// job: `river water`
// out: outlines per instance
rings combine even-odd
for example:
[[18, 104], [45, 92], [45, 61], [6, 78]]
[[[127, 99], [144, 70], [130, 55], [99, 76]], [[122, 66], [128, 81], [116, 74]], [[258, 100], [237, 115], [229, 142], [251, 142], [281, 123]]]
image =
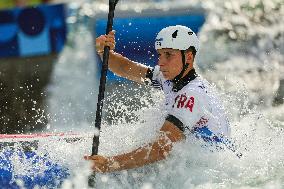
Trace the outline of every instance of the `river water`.
[[[197, 71], [213, 84], [219, 90], [231, 121], [232, 131], [232, 137], [243, 156], [239, 158], [230, 150], [216, 152], [209, 147], [204, 148], [202, 142], [190, 138], [184, 143], [177, 144], [168, 160], [142, 168], [109, 174], [97, 174], [97, 188], [139, 188], [143, 189], [162, 188], [192, 188], [196, 189], [219, 188], [238, 188], [249, 189], [262, 188], [277, 189], [284, 188], [284, 105], [275, 101], [280, 83], [283, 79], [284, 67], [284, 4], [282, 0], [226, 1], [195, 1], [174, 1], [175, 6], [197, 6], [205, 8], [207, 12], [207, 19], [199, 34], [201, 42], [201, 49], [196, 61]], [[68, 18], [70, 31], [67, 45], [56, 63], [52, 78], [52, 82], [48, 88], [49, 94], [49, 114], [50, 126], [47, 131], [75, 131], [93, 133], [92, 123], [96, 106], [98, 79], [97, 73], [99, 68], [96, 64], [89, 19], [81, 15], [90, 14], [90, 1], [75, 1], [79, 4], [70, 4], [76, 11], [76, 6], [82, 5], [83, 11]], [[111, 155], [126, 152], [154, 139], [163, 121], [163, 113], [159, 108], [163, 101], [163, 95], [158, 91], [131, 83], [122, 82], [108, 83], [106, 94], [106, 98], [99, 153], [106, 155]], [[90, 154], [91, 144], [91, 138], [71, 144], [60, 142], [40, 142], [40, 147], [49, 152], [51, 158], [71, 168], [71, 177], [63, 183], [62, 188], [87, 188], [87, 178], [90, 173], [89, 164], [82, 159], [84, 154]], [[147, 1], [131, 1], [137, 6], [147, 6], [153, 2]], [[173, 5], [172, 1], [155, 1], [166, 7]]]

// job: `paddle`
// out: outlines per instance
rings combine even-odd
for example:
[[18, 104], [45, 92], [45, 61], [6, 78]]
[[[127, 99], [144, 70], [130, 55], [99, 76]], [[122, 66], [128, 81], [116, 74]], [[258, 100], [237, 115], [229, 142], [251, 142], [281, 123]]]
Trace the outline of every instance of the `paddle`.
[[[104, 95], [106, 82], [106, 78], [108, 67], [108, 61], [110, 48], [109, 46], [105, 46], [104, 49], [103, 57], [103, 61], [101, 73], [100, 81], [98, 98], [96, 114], [95, 126], [97, 130], [97, 131], [94, 135], [93, 139], [92, 154], [90, 155], [97, 155], [98, 151], [99, 141], [99, 132], [101, 128], [101, 120], [103, 104]], [[118, 1], [119, 0], [109, 0], [109, 8], [108, 19], [107, 23], [106, 34], [108, 34], [111, 30], [112, 32], [113, 20], [115, 7]]]
[[[101, 121], [103, 104], [106, 81], [106, 77], [108, 68], [108, 62], [110, 47], [105, 45], [104, 50], [103, 57], [103, 61], [101, 73], [99, 90], [97, 106], [96, 115], [95, 125], [96, 131], [93, 138], [92, 153], [91, 155], [97, 155], [98, 151], [99, 141], [99, 134], [101, 127]], [[106, 33], [107, 35], [112, 30], [114, 13], [115, 7], [118, 2], [118, 0], [109, 0], [109, 9]], [[92, 174], [89, 178], [89, 186], [94, 187], [94, 180], [95, 174]]]

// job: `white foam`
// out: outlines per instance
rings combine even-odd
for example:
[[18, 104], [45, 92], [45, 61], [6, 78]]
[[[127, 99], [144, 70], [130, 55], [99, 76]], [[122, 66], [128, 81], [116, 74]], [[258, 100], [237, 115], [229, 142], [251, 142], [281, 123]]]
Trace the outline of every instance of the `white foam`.
[[[198, 4], [208, 10], [208, 18], [200, 34], [201, 42], [201, 54], [198, 58], [199, 72], [220, 90], [232, 123], [232, 136], [244, 156], [240, 159], [230, 150], [217, 153], [201, 148], [202, 142], [189, 139], [187, 144], [180, 144], [175, 147], [173, 155], [166, 161], [139, 169], [97, 176], [98, 188], [196, 188], [279, 188], [283, 187], [284, 159], [283, 106], [275, 107], [271, 105], [274, 93], [277, 89], [278, 81], [283, 75], [283, 20], [283, 4], [278, 0], [252, 1], [248, 2], [244, 0], [226, 2], [219, 0], [217, 1], [193, 1], [193, 4]], [[50, 103], [52, 118], [57, 120], [52, 122], [53, 127], [64, 127], [69, 125], [68, 129], [75, 127], [89, 128], [90, 123], [84, 122], [86, 115], [82, 116], [81, 112], [91, 112], [96, 106], [92, 100], [96, 99], [89, 88], [93, 81], [91, 76], [94, 70], [86, 77], [83, 73], [91, 68], [92, 62], [93, 53], [90, 49], [90, 43], [84, 43], [91, 40], [90, 34], [75, 32], [81, 35], [73, 35], [76, 44], [75, 48], [67, 47], [63, 53], [56, 67], [54, 85], [50, 91]], [[112, 125], [103, 124], [102, 128], [100, 149], [99, 154], [111, 155], [129, 151], [154, 139], [157, 131], [163, 120], [161, 120], [163, 113], [146, 103], [152, 100], [143, 96], [147, 108], [133, 113], [139, 117], [136, 123], [126, 124], [124, 118]], [[88, 163], [84, 161], [82, 157], [85, 153], [90, 154], [90, 148], [91, 141], [82, 141], [75, 145], [59, 144], [43, 145], [45, 150], [50, 151], [51, 157], [74, 169], [73, 176], [64, 183], [62, 188], [67, 188], [74, 184], [76, 188], [86, 188], [87, 177], [90, 172]], [[186, 6], [192, 1], [176, 1], [178, 5]], [[174, 3], [167, 1], [163, 1], [163, 6], [167, 8]], [[129, 111], [123, 103], [118, 108], [123, 111]], [[107, 7], [102, 4], [98, 8], [105, 12]], [[131, 9], [131, 7], [123, 4], [120, 9]], [[159, 99], [155, 96], [153, 100], [159, 104]], [[256, 10], [263, 5], [264, 11]], [[253, 9], [249, 11], [243, 8], [246, 6]], [[69, 103], [74, 109], [66, 107]], [[85, 97], [81, 97], [82, 90]], [[73, 82], [68, 85], [68, 80]], [[68, 119], [62, 122], [62, 118]], [[135, 2], [137, 6], [142, 5]], [[88, 40], [83, 40], [86, 36]], [[145, 7], [149, 6], [146, 2]]]

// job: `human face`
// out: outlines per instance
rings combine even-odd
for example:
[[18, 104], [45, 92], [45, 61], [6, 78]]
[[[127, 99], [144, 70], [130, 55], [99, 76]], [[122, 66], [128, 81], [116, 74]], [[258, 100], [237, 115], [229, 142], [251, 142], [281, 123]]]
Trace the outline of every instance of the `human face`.
[[162, 73], [165, 79], [169, 80], [173, 80], [182, 70], [182, 58], [181, 53], [179, 50], [173, 49], [158, 49], [157, 51], [159, 59], [158, 60], [158, 65], [160, 66], [160, 70]]

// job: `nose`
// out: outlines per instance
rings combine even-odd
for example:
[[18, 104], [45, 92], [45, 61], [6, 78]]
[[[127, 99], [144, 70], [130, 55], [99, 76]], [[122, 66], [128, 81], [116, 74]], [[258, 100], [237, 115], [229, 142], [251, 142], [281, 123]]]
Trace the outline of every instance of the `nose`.
[[159, 67], [160, 66], [164, 66], [166, 62], [165, 61], [162, 57], [159, 57], [158, 62]]

